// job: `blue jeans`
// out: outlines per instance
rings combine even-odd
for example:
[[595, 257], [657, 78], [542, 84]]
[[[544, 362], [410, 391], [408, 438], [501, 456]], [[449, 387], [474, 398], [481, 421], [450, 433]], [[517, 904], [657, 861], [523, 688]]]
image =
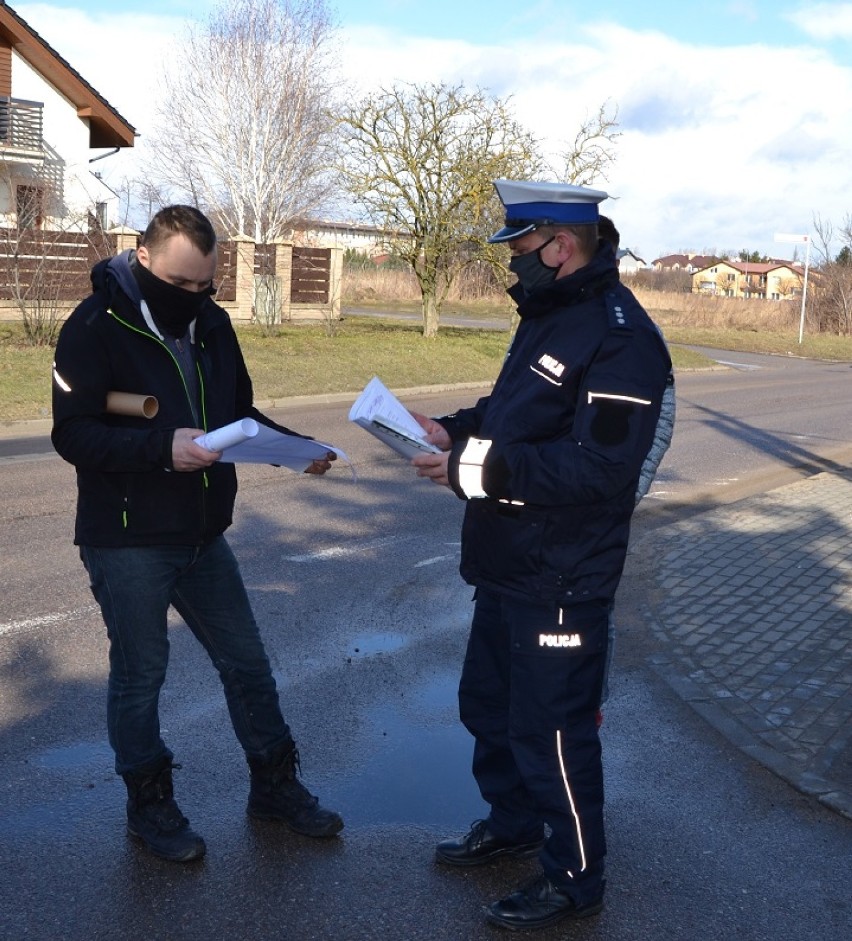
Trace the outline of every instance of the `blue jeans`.
[[281, 713], [276, 686], [235, 558], [223, 536], [201, 547], [166, 546], [114, 548], [83, 546], [79, 551], [90, 578], [92, 591], [101, 608], [110, 643], [107, 712], [109, 742], [115, 753], [116, 772], [122, 774], [150, 766], [173, 756], [161, 737], [158, 709], [160, 691], [166, 676], [169, 653], [167, 613], [172, 604], [206, 651], [220, 675], [235, 734], [248, 756], [264, 759], [291, 736]]

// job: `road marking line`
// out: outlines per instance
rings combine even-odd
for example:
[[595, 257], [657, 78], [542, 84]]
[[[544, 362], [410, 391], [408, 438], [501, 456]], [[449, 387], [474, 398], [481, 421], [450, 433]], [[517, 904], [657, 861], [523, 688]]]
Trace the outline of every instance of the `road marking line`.
[[98, 611], [98, 606], [93, 604], [71, 611], [49, 614], [36, 617], [0, 623], [0, 635], [10, 634], [29, 631], [60, 622], [79, 619], [94, 612]]
[[282, 557], [284, 561], [303, 563], [316, 561], [320, 562], [360, 554], [389, 546], [399, 542], [412, 540], [414, 536], [395, 536], [382, 538], [350, 546], [335, 546], [309, 553]]
[[731, 361], [715, 360], [718, 364], [745, 370], [759, 370], [765, 367], [760, 365], [743, 363], [739, 363]]
[[449, 560], [455, 560], [456, 555], [441, 555], [417, 562], [414, 567], [417, 568], [422, 567]]

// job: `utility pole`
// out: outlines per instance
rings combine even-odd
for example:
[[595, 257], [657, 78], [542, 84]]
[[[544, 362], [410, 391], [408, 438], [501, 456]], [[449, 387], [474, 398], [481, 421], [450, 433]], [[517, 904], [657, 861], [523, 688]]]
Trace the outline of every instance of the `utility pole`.
[[810, 246], [811, 243], [810, 236], [806, 234], [802, 235], [782, 233], [777, 233], [774, 238], [776, 242], [781, 242], [802, 244], [806, 244], [806, 249], [801, 308], [799, 334], [799, 344], [803, 343], [803, 335], [805, 319], [809, 266]]

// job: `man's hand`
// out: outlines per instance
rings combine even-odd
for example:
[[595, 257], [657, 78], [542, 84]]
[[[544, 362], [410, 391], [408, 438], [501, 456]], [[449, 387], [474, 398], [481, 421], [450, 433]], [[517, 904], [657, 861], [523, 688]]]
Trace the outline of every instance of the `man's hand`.
[[331, 468], [331, 463], [337, 459], [337, 455], [333, 452], [327, 452], [325, 459], [317, 459], [303, 472], [308, 474], [321, 475], [325, 474]]
[[452, 441], [446, 429], [438, 422], [426, 416], [415, 412], [411, 412], [412, 416], [426, 433], [425, 438], [427, 442], [436, 446], [446, 451], [452, 447]]
[[444, 451], [440, 453], [424, 453], [413, 458], [411, 463], [416, 469], [418, 477], [427, 477], [437, 484], [449, 486], [447, 467], [450, 451]]
[[211, 451], [194, 443], [194, 440], [205, 433], [202, 429], [184, 428], [177, 428], [174, 433], [172, 444], [172, 463], [174, 471], [189, 472], [205, 469], [220, 459], [222, 455], [222, 451]]

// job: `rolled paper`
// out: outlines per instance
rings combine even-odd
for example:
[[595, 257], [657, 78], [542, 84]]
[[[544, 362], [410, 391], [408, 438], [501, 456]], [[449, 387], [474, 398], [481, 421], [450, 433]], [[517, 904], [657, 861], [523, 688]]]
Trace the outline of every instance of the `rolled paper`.
[[222, 451], [257, 435], [259, 430], [258, 424], [254, 419], [246, 418], [209, 432], [195, 439], [195, 443], [211, 451]]
[[106, 412], [113, 414], [117, 414], [135, 417], [153, 418], [157, 413], [159, 408], [158, 401], [154, 396], [115, 391], [109, 391], [106, 398]]

